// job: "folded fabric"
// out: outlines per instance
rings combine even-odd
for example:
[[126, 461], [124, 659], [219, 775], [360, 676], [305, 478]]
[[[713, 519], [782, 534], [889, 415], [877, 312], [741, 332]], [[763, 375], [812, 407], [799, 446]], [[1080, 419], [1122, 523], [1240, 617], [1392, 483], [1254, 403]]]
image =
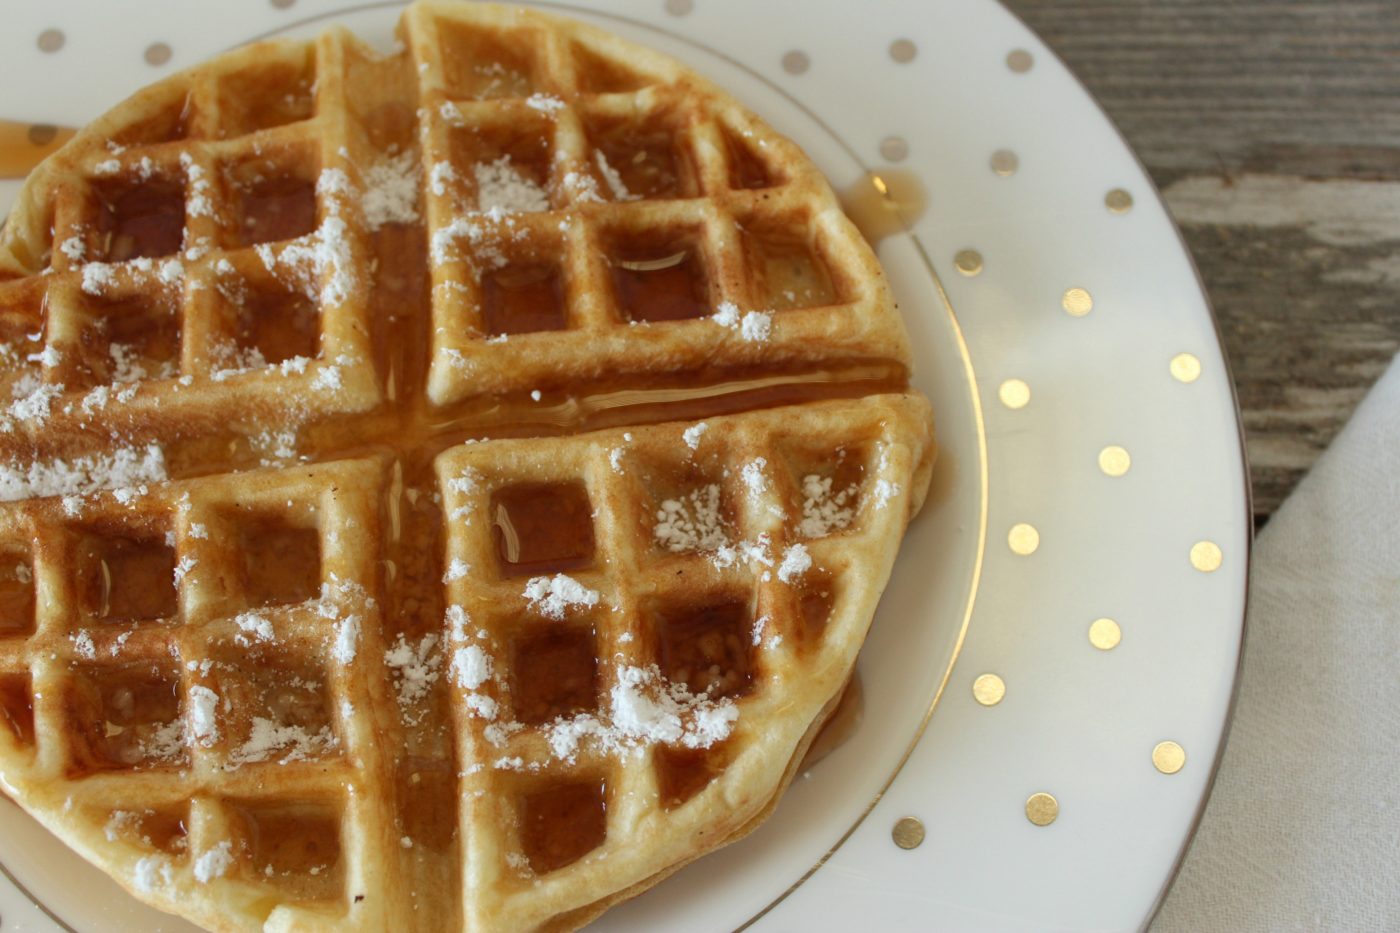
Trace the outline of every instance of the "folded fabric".
[[1400, 360], [1398, 356], [1329, 450], [1257, 537], [1242, 679], [1234, 721], [1212, 797], [1179, 876], [1152, 927], [1153, 933], [1215, 931], [1400, 930]]

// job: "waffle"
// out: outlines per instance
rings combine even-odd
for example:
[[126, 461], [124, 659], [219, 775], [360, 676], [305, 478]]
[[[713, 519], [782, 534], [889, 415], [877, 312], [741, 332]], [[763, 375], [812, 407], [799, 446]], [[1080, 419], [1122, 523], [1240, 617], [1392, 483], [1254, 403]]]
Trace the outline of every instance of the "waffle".
[[875, 258], [807, 157], [720, 90], [669, 59], [572, 21], [484, 4], [414, 4], [400, 20], [401, 50], [380, 56], [337, 29], [310, 43], [265, 43], [234, 51], [142, 91], [84, 130], [33, 173], [0, 238], [0, 606], [0, 788], [141, 900], [214, 929], [572, 929], [757, 826], [772, 809], [842, 694], [908, 522], [923, 502], [935, 453], [928, 401], [907, 389], [908, 343]]

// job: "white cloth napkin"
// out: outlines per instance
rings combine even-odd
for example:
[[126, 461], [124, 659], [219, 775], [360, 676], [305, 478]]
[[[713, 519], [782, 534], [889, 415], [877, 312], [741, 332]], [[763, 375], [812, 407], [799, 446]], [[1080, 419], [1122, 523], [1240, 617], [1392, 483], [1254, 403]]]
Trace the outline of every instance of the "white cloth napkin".
[[1256, 542], [1242, 681], [1232, 729], [1212, 797], [1179, 876], [1151, 930], [1155, 933], [1214, 931], [1400, 931], [1400, 360], [1398, 356], [1329, 450], [1261, 532]]

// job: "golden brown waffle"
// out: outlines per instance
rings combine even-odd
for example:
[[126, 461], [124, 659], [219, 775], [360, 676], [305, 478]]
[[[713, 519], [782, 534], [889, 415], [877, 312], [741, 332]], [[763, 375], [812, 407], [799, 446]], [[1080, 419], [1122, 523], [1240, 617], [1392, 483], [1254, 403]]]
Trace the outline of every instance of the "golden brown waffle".
[[570, 929], [755, 826], [770, 812], [846, 684], [908, 521], [923, 501], [934, 453], [928, 402], [906, 391], [907, 342], [875, 259], [805, 155], [717, 89], [670, 60], [574, 22], [489, 5], [417, 4], [403, 15], [403, 52], [378, 57], [345, 33], [237, 50], [139, 93], [85, 130], [34, 173], [0, 239], [0, 773], [7, 794], [140, 898], [214, 929]]

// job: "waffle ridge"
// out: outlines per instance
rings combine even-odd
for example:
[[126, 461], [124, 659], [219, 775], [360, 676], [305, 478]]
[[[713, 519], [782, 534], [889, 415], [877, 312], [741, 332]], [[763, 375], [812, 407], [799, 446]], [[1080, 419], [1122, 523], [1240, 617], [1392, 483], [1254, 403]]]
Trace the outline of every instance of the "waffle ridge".
[[144, 90], [81, 133], [30, 177], [0, 242], [0, 484], [0, 688], [0, 774], [15, 801], [141, 899], [213, 929], [572, 929], [754, 827], [771, 811], [846, 684], [908, 521], [922, 505], [935, 454], [928, 401], [907, 388], [908, 342], [876, 260], [807, 156], [724, 93], [670, 59], [575, 22], [489, 4], [418, 3], [400, 21], [401, 50], [380, 56], [343, 31], [240, 49]]

